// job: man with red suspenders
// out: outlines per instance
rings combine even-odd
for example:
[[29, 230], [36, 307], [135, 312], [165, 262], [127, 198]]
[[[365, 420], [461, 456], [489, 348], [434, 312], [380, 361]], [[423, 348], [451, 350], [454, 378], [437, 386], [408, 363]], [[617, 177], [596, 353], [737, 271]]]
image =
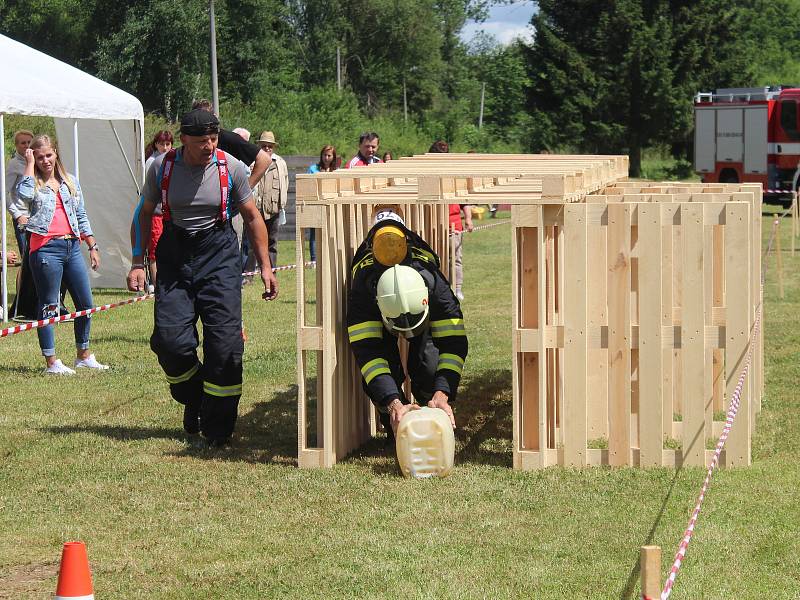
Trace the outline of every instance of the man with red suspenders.
[[[133, 291], [143, 290], [145, 285], [142, 256], [135, 254], [148, 246], [152, 211], [159, 201], [162, 205], [164, 231], [156, 250], [159, 267], [156, 284], [154, 330], [149, 343], [166, 375], [172, 397], [184, 406], [184, 428], [189, 435], [201, 432], [211, 446], [227, 446], [233, 433], [242, 386], [241, 265], [237, 237], [231, 225], [231, 216], [237, 209], [242, 216], [261, 266], [261, 277], [265, 287], [264, 300], [273, 300], [277, 295], [277, 284], [267, 253], [267, 233], [264, 222], [254, 204], [244, 164], [217, 148], [219, 121], [211, 112], [198, 109], [185, 114], [181, 121], [181, 148], [158, 157], [147, 173], [138, 224], [141, 246], [134, 249], [132, 267], [127, 279], [128, 288]], [[198, 316], [203, 325], [203, 363], [197, 357], [198, 335], [196, 325]]]

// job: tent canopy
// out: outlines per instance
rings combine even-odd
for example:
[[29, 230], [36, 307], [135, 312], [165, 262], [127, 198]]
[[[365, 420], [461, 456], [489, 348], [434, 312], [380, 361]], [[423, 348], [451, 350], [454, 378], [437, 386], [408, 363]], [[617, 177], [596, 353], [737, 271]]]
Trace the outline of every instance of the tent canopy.
[[0, 113], [83, 119], [123, 120], [130, 119], [143, 121], [143, 108], [138, 99], [127, 93], [78, 69], [0, 34], [0, 54], [5, 58], [0, 64], [0, 75], [5, 84], [0, 91]]
[[[0, 137], [4, 136], [2, 114], [13, 114], [54, 117], [60, 157], [67, 171], [77, 175], [81, 183], [87, 213], [100, 248], [101, 266], [98, 272], [89, 272], [93, 287], [121, 287], [130, 265], [129, 231], [132, 213], [137, 202], [144, 174], [143, 107], [137, 98], [76, 68], [0, 34], [0, 80], [7, 82], [0, 90]], [[7, 271], [3, 264], [3, 304], [6, 309]], [[4, 226], [6, 217], [5, 185], [1, 189]], [[6, 244], [6, 232], [3, 226], [3, 248]], [[4, 153], [0, 145], [0, 159]]]

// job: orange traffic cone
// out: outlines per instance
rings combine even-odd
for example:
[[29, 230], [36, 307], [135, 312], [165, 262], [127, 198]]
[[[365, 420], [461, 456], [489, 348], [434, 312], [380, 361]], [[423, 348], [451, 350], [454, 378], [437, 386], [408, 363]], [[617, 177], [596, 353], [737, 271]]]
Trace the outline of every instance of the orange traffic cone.
[[86, 547], [83, 542], [66, 542], [63, 547], [62, 555], [55, 600], [94, 600], [93, 588]]

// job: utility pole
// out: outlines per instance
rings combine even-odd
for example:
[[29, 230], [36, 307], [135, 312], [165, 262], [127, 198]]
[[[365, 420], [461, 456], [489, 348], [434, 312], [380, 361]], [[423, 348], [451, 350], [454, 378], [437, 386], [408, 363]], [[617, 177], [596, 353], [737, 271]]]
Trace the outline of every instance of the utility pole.
[[214, 0], [209, 0], [210, 30], [210, 49], [211, 71], [212, 101], [214, 112], [219, 116], [219, 103], [218, 84], [217, 65], [216, 42], [215, 12], [214, 7]]
[[406, 80], [404, 76], [403, 81], [403, 99], [404, 119], [404, 123], [407, 123], [407, 118], [408, 114], [407, 107], [407, 91]]
[[341, 47], [337, 46], [336, 51], [336, 68], [337, 86], [337, 90], [340, 91], [342, 90], [341, 73], [341, 61], [340, 48]]
[[482, 127], [484, 108], [485, 90], [486, 84], [485, 81], [482, 86], [480, 105], [480, 112], [479, 116], [478, 129], [480, 130]]

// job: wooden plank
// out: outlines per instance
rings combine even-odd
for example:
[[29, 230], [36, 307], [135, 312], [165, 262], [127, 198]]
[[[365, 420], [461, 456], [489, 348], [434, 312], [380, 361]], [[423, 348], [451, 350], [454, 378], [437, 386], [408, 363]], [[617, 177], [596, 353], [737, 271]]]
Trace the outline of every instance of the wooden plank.
[[705, 306], [704, 297], [704, 225], [702, 205], [689, 203], [681, 204], [682, 221], [681, 230], [683, 255], [682, 260], [682, 299], [681, 352], [683, 415], [683, 436], [682, 453], [684, 465], [697, 466], [704, 466], [706, 436], [705, 409], [704, 405], [706, 389], [705, 384], [704, 313]]
[[663, 445], [663, 363], [662, 332], [663, 300], [661, 275], [662, 237], [661, 211], [659, 205], [639, 205], [639, 226], [639, 332], [638, 341], [639, 363], [639, 430], [640, 466], [661, 466]]
[[588, 356], [587, 337], [588, 315], [588, 235], [585, 204], [573, 204], [564, 207], [565, 262], [566, 286], [564, 297], [564, 366], [568, 375], [563, 382], [564, 395], [563, 462], [564, 466], [585, 466], [587, 443], [587, 380]]
[[[588, 285], [587, 289], [588, 303], [588, 325], [593, 329], [607, 326], [607, 270], [606, 258], [607, 254], [606, 227], [601, 224], [602, 218], [593, 219], [594, 205], [587, 205], [588, 247]], [[595, 346], [590, 345], [588, 359], [588, 395], [587, 399], [588, 421], [588, 435], [590, 439], [608, 438], [608, 368], [609, 358], [606, 344], [603, 348], [599, 345]], [[607, 208], [601, 207], [604, 214]]]
[[[742, 265], [747, 263], [750, 252], [748, 241], [749, 225], [748, 211], [745, 205], [731, 203], [727, 209], [726, 244], [725, 248], [726, 278], [726, 310], [727, 317], [725, 363], [726, 394], [729, 401], [733, 398], [740, 372], [744, 367], [751, 330], [749, 277]], [[745, 385], [742, 390], [738, 413], [727, 442], [725, 466], [749, 466], [751, 459], [751, 435], [750, 386]]]
[[613, 466], [631, 465], [631, 383], [630, 330], [631, 321], [630, 298], [630, 251], [631, 207], [627, 205], [608, 205], [608, 296], [609, 360], [609, 464]]

